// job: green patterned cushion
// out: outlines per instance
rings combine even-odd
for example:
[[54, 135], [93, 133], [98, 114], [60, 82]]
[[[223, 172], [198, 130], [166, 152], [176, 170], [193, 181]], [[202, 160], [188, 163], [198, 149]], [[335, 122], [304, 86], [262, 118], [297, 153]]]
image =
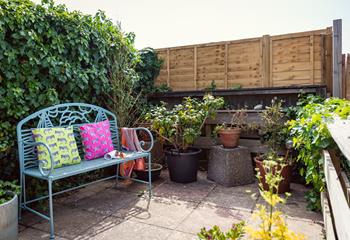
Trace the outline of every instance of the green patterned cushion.
[[[66, 128], [39, 128], [32, 130], [35, 142], [41, 142], [46, 143], [49, 147], [52, 153], [55, 163], [54, 168], [58, 168], [66, 165], [77, 164], [81, 162], [81, 158], [80, 158], [72, 127]], [[51, 164], [49, 154], [47, 150], [44, 146], [40, 145], [37, 147], [38, 153], [38, 160], [43, 160], [47, 161], [47, 164], [44, 164], [43, 169], [51, 169]]]

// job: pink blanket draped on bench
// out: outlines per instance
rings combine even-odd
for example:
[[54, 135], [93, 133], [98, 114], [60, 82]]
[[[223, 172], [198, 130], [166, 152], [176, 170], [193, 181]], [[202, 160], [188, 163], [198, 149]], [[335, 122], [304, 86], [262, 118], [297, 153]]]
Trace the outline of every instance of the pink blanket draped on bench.
[[[141, 151], [142, 149], [135, 129], [131, 128], [121, 128], [122, 147], [129, 151]], [[120, 165], [120, 172], [121, 176], [130, 177], [133, 169], [141, 170], [145, 170], [145, 162], [143, 158], [138, 158], [140, 159], [129, 161]]]

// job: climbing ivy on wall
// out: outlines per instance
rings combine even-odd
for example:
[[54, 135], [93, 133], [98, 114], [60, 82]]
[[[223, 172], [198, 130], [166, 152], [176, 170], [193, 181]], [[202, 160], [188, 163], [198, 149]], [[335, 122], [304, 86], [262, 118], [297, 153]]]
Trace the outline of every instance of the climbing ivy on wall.
[[[22, 118], [39, 109], [61, 102], [87, 102], [103, 106], [108, 106], [110, 90], [110, 71], [117, 71], [119, 77], [131, 79], [130, 73], [137, 74], [131, 70], [138, 61], [138, 54], [133, 45], [134, 34], [123, 33], [119, 26], [114, 24], [100, 11], [93, 16], [83, 14], [77, 11], [69, 12], [64, 5], [54, 5], [53, 0], [47, 0], [39, 4], [35, 4], [29, 0], [0, 0], [0, 138], [0, 178], [8, 178], [17, 172], [16, 139], [15, 129], [16, 125]], [[116, 61], [119, 69], [115, 70]]]

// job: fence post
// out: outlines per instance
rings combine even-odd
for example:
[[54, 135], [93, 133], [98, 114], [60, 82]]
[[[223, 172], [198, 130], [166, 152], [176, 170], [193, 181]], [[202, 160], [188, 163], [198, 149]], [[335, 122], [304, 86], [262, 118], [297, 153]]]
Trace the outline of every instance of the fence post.
[[261, 48], [262, 50], [261, 54], [261, 58], [262, 82], [262, 87], [270, 87], [270, 64], [273, 64], [271, 63], [270, 62], [270, 47], [271, 49], [270, 42], [270, 36], [268, 35], [264, 35], [262, 38], [261, 42], [262, 46]]
[[225, 46], [225, 89], [228, 89], [228, 44], [226, 41]]
[[350, 54], [347, 54], [346, 59], [345, 72], [343, 74], [345, 75], [344, 80], [345, 78], [345, 94], [344, 98], [349, 99], [350, 99]]
[[337, 20], [333, 20], [333, 96], [341, 98], [342, 96], [342, 20], [340, 19], [335, 19]]
[[167, 87], [170, 87], [170, 51], [168, 47], [167, 52]]

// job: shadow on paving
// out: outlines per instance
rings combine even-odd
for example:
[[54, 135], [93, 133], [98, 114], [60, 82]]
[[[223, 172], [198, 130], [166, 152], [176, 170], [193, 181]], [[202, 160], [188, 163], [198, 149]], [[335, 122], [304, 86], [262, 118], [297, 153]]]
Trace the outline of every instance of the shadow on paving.
[[[114, 180], [95, 184], [56, 198], [54, 206], [55, 226], [56, 239], [162, 239], [196, 239], [196, 235], [202, 227], [210, 228], [214, 225], [219, 225], [223, 230], [227, 230], [235, 223], [244, 220], [249, 222], [256, 203], [263, 203], [259, 197], [257, 183], [236, 187], [229, 188], [218, 185], [211, 181], [207, 180], [205, 172], [199, 172], [197, 182], [188, 184], [179, 184], [170, 181], [167, 171], [163, 171], [160, 179], [153, 183], [153, 197], [148, 199], [147, 185], [136, 183], [127, 183], [120, 182], [117, 187]], [[303, 233], [313, 239], [318, 239], [322, 231], [322, 216], [318, 213], [306, 211], [306, 202], [303, 195], [307, 189], [302, 185], [292, 184], [292, 195], [283, 209], [288, 216], [287, 221], [291, 228]], [[20, 223], [20, 239], [49, 239], [49, 226], [48, 222], [26, 211]]]

